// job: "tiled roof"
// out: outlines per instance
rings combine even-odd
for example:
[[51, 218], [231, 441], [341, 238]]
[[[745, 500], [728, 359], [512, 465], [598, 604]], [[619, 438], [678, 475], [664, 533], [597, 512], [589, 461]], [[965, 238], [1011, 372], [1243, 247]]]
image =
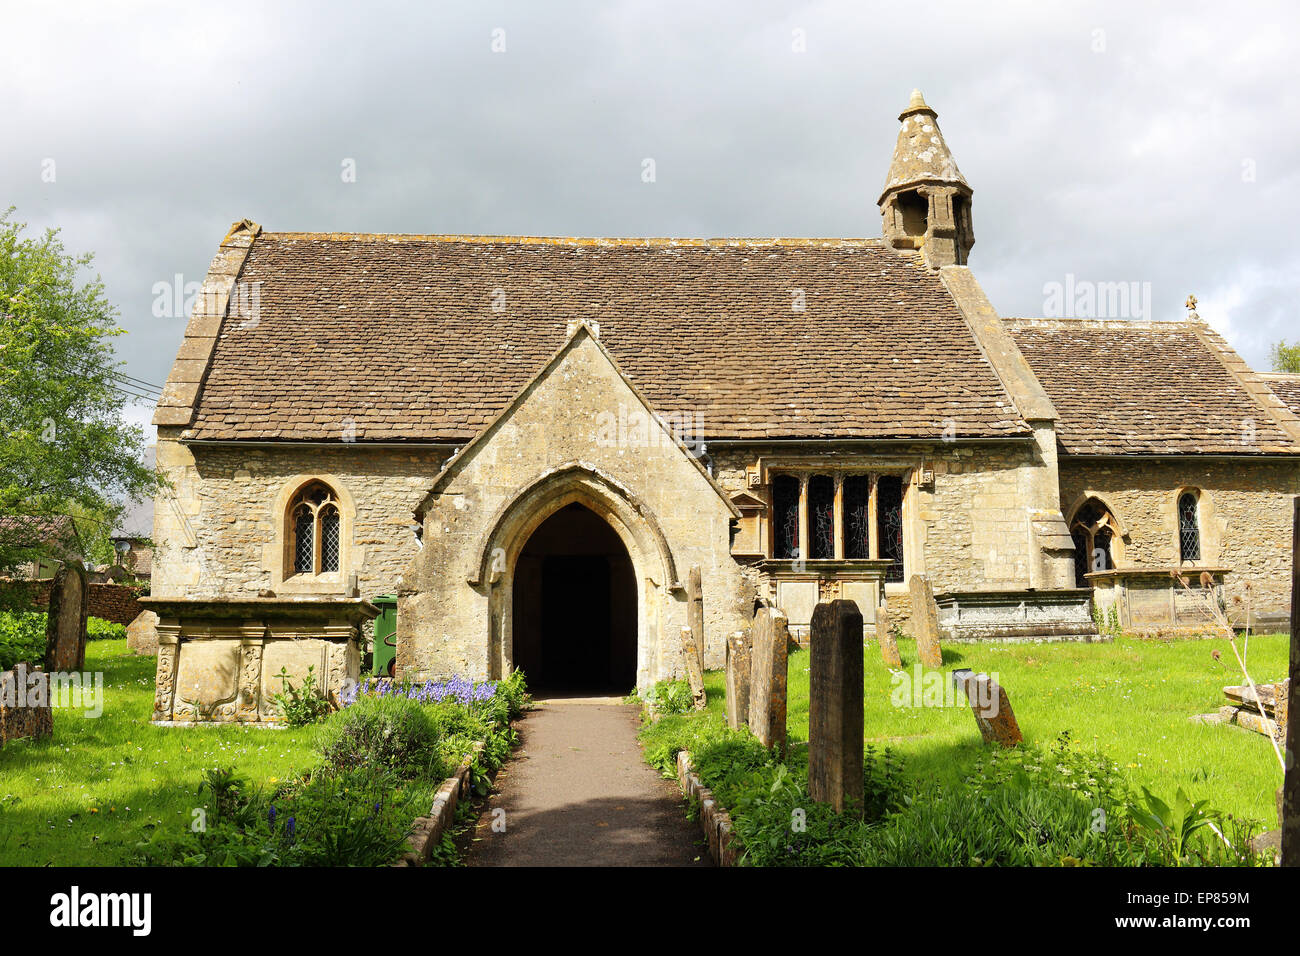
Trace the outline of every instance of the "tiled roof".
[[[1028, 430], [941, 280], [913, 254], [896, 252], [878, 240], [600, 240], [263, 233], [254, 240], [238, 278], [244, 290], [258, 289], [257, 321], [225, 319], [192, 425], [195, 439], [338, 440], [351, 422], [357, 440], [468, 440], [487, 424], [563, 344], [568, 323], [582, 318], [599, 323], [601, 341], [658, 412], [691, 414], [701, 438], [840, 438], [939, 437], [951, 418], [959, 438], [1028, 435]], [[805, 311], [791, 309], [800, 289]]]
[[1262, 373], [1261, 377], [1276, 395], [1296, 414], [1300, 416], [1300, 374], [1286, 373]]
[[1070, 454], [1251, 454], [1300, 453], [1300, 446], [1277, 420], [1276, 414], [1250, 393], [1249, 386], [1224, 363], [1244, 369], [1244, 363], [1202, 323], [1071, 319], [1004, 319], [1005, 324], [1059, 412], [1057, 431], [1060, 446]]

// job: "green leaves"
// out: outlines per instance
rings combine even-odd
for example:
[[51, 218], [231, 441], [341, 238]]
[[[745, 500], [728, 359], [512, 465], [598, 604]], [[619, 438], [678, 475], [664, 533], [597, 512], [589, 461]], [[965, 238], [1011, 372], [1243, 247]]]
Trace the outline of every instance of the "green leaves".
[[1143, 785], [1141, 802], [1131, 803], [1128, 808], [1130, 817], [1136, 825], [1152, 836], [1163, 850], [1166, 862], [1175, 866], [1182, 865], [1188, 855], [1192, 841], [1198, 832], [1213, 825], [1217, 815], [1208, 812], [1209, 800], [1194, 801], [1179, 786], [1172, 805], [1166, 803]]

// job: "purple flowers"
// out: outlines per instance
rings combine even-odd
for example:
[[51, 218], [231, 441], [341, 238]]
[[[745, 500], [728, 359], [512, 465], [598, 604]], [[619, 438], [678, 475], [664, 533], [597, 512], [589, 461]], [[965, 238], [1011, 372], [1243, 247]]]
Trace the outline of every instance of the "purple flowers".
[[476, 682], [464, 677], [457, 676], [440, 682], [429, 680], [421, 684], [402, 684], [386, 678], [364, 680], [344, 690], [341, 699], [342, 707], [352, 706], [361, 696], [394, 697], [403, 697], [422, 703], [439, 703], [449, 699], [466, 705], [490, 700], [496, 692], [497, 682], [491, 681]]
[[271, 828], [274, 829], [276, 817], [276, 809], [274, 805], [269, 807], [268, 815], [269, 823]]
[[291, 816], [287, 819], [286, 830], [289, 840], [294, 840], [296, 828], [295, 823], [295, 818]]

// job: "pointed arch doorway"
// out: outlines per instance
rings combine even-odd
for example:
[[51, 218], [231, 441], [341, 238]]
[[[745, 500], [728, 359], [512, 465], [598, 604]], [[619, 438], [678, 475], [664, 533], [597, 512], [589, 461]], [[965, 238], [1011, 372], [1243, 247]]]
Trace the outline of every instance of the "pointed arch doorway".
[[541, 695], [626, 694], [636, 685], [638, 616], [636, 572], [624, 541], [608, 522], [584, 505], [575, 501], [554, 512], [531, 533], [514, 568], [511, 616], [513, 623], [513, 663], [527, 675], [530, 690]]

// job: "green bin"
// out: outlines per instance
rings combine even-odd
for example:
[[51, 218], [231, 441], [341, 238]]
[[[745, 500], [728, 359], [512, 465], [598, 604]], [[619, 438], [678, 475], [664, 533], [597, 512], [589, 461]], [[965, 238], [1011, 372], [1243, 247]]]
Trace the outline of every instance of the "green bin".
[[381, 612], [373, 622], [373, 673], [377, 676], [390, 676], [395, 663], [396, 648], [397, 600], [396, 595], [381, 595], [370, 600]]

